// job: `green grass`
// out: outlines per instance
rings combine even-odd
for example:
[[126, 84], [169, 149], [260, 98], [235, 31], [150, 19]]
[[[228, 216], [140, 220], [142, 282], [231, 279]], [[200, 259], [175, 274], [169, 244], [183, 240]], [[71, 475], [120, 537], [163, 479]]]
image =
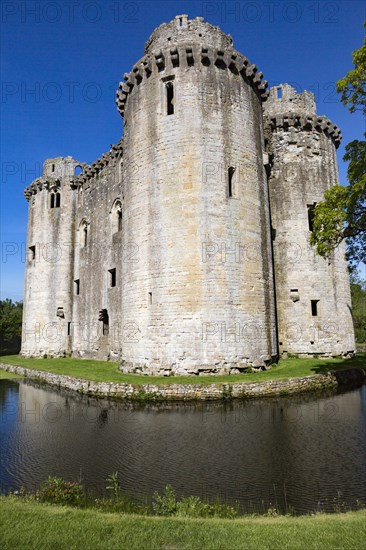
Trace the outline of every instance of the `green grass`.
[[18, 379], [23, 378], [23, 377], [14, 373], [9, 372], [2, 370], [0, 370], [0, 380], [5, 379]]
[[75, 358], [46, 359], [26, 358], [15, 355], [1, 357], [0, 362], [53, 373], [92, 381], [121, 383], [126, 382], [137, 385], [146, 384], [200, 384], [207, 385], [215, 383], [258, 382], [279, 379], [284, 379], [324, 373], [333, 370], [342, 370], [355, 367], [366, 368], [366, 353], [362, 353], [351, 359], [303, 359], [291, 358], [282, 360], [270, 370], [257, 373], [233, 375], [211, 376], [173, 376], [169, 377], [157, 376], [147, 376], [121, 373], [118, 369], [119, 363], [104, 361], [73, 359]]
[[315, 549], [330, 550], [342, 549], [356, 550], [364, 548], [366, 511], [351, 512], [343, 514], [269, 518], [264, 517], [229, 520], [221, 519], [199, 519], [152, 517], [117, 514], [37, 503], [14, 497], [0, 497], [1, 517], [0, 546], [3, 550], [17, 548], [50, 550], [54, 548], [67, 550], [94, 549], [165, 550], [234, 550], [238, 549], [283, 550]]

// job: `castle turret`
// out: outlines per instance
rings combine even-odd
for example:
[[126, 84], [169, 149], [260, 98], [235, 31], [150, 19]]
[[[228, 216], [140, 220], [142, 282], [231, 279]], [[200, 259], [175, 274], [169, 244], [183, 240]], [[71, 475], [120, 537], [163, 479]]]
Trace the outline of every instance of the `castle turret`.
[[276, 343], [268, 194], [263, 161], [264, 144], [262, 110], [262, 102], [266, 97], [266, 84], [256, 66], [233, 48], [231, 37], [199, 18], [192, 20], [183, 15], [155, 30], [145, 46], [145, 56], [135, 64], [117, 93], [117, 105], [124, 119], [124, 147], [123, 180], [125, 184], [124, 209], [124, 243], [134, 243], [138, 252], [135, 261], [122, 264], [123, 296], [123, 320], [135, 327], [134, 338], [123, 342], [123, 357], [127, 369], [137, 367], [153, 371], [197, 372], [239, 369], [249, 365], [266, 365], [276, 353]]
[[29, 203], [25, 283], [22, 348], [21, 354], [34, 356], [43, 355], [56, 356], [71, 352], [70, 334], [72, 306], [72, 280], [74, 249], [75, 198], [76, 194], [70, 183], [78, 166], [82, 168], [83, 164], [70, 157], [60, 157], [45, 160], [42, 176], [34, 181], [24, 192]]
[[281, 354], [318, 355], [347, 355], [355, 350], [348, 272], [342, 244], [328, 260], [319, 257], [309, 242], [315, 205], [324, 198], [324, 192], [338, 182], [336, 151], [341, 139], [340, 130], [325, 117], [317, 115], [313, 94], [305, 91], [299, 95], [290, 85], [285, 84], [271, 88], [264, 110], [267, 130], [268, 148], [272, 160], [269, 181], [272, 224], [279, 340], [279, 350]]

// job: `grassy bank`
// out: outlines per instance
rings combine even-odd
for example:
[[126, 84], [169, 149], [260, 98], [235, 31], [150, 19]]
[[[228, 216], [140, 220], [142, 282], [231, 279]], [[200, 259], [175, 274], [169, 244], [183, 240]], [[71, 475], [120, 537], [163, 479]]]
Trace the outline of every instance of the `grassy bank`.
[[5, 379], [20, 379], [24, 377], [18, 375], [14, 373], [12, 373], [2, 370], [0, 370], [0, 380]]
[[221, 549], [233, 550], [238, 548], [267, 550], [286, 549], [290, 550], [317, 548], [333, 550], [346, 548], [354, 550], [364, 548], [365, 526], [365, 511], [360, 511], [343, 514], [294, 517], [254, 518], [233, 520], [150, 517], [104, 513], [93, 510], [83, 510], [67, 507], [30, 502], [14, 497], [0, 497], [1, 517], [0, 547], [6, 549], [53, 549], [115, 549], [126, 548], [130, 550], [155, 549], [169, 550], [198, 549], [212, 550]]
[[82, 379], [100, 382], [129, 383], [137, 385], [142, 384], [188, 384], [197, 383], [207, 385], [215, 383], [256, 382], [293, 378], [325, 373], [329, 371], [344, 370], [350, 368], [366, 368], [366, 353], [360, 353], [356, 357], [348, 359], [305, 359], [291, 358], [282, 360], [270, 370], [257, 373], [250, 373], [234, 375], [212, 376], [178, 376], [164, 377], [146, 376], [131, 374], [122, 374], [118, 369], [119, 363], [105, 361], [85, 360], [71, 358], [49, 359], [24, 358], [16, 355], [0, 357], [0, 361], [7, 364], [18, 365], [24, 367]]

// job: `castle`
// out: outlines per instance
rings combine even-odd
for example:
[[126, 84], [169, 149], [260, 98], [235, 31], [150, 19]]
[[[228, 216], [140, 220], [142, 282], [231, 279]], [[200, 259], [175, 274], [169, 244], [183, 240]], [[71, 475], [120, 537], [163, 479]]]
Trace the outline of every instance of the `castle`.
[[342, 246], [329, 259], [318, 257], [309, 243], [314, 207], [323, 197], [325, 191], [338, 182], [336, 151], [341, 139], [340, 130], [325, 117], [317, 115], [313, 93], [298, 93], [286, 83], [270, 89], [255, 65], [233, 48], [232, 38], [199, 17], [191, 20], [183, 14], [156, 29], [145, 45], [145, 54], [124, 77], [117, 93], [117, 105], [124, 122], [123, 138], [90, 166], [66, 156], [45, 161], [42, 176], [24, 190], [29, 204], [22, 349], [23, 356], [71, 356], [121, 361], [122, 371], [156, 374], [238, 373], [248, 368], [264, 368], [280, 356], [347, 356], [355, 351], [348, 272]]

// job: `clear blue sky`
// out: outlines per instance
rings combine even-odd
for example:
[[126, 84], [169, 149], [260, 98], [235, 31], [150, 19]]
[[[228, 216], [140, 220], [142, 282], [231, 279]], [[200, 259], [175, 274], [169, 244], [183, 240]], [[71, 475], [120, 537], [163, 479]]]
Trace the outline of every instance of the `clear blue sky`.
[[135, 1], [102, 0], [8, 1], [1, 2], [2, 20], [2, 58], [1, 201], [2, 256], [1, 261], [1, 297], [18, 300], [23, 298], [24, 259], [21, 251], [25, 246], [27, 219], [27, 204], [22, 191], [35, 177], [39, 177], [43, 161], [47, 158], [70, 155], [81, 161], [92, 162], [122, 137], [122, 122], [115, 105], [115, 91], [123, 76], [143, 54], [144, 43], [156, 27], [180, 14], [188, 14], [190, 18], [201, 16], [233, 37], [235, 47], [257, 65], [271, 85], [283, 82], [293, 83], [299, 90], [315, 90], [319, 114], [325, 114], [342, 128], [343, 142], [338, 153], [341, 182], [346, 184], [346, 166], [342, 160], [344, 145], [353, 139], [360, 139], [365, 129], [365, 122], [360, 114], [351, 115], [340, 102], [335, 90], [335, 82], [352, 68], [351, 52], [361, 47], [364, 34], [362, 23], [366, 18], [365, 2], [357, 0], [324, 1], [308, 0], [287, 1], [283, 0], [211, 2], [185, 1]]

